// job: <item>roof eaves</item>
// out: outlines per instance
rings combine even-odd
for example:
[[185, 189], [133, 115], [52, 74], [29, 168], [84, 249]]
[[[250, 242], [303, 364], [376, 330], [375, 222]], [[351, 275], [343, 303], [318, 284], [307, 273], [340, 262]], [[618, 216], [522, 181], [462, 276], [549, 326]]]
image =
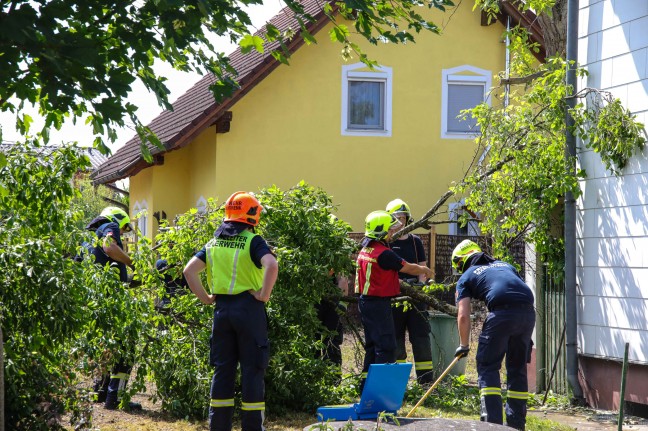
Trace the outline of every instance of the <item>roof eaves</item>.
[[[266, 56], [249, 71], [245, 75], [239, 82], [240, 87], [232, 96], [220, 103], [213, 102], [210, 106], [197, 116], [184, 128], [174, 133], [174, 135], [164, 142], [165, 150], [155, 148], [151, 149], [152, 154], [162, 155], [167, 152], [179, 149], [187, 145], [201, 132], [215, 123], [217, 119], [282, 63], [270, 56]], [[95, 183], [111, 182], [133, 175], [152, 164], [145, 163], [139, 151], [136, 156], [124, 166], [105, 175], [101, 176], [100, 171], [111, 167], [110, 159], [99, 168], [93, 176]], [[328, 21], [327, 15], [321, 8], [314, 16], [314, 21], [308, 24], [307, 29], [314, 35], [325, 26]], [[289, 52], [293, 53], [305, 43], [301, 37], [295, 37], [287, 45]], [[135, 146], [140, 139], [136, 136], [126, 143], [122, 149]], [[272, 22], [281, 16], [282, 11], [268, 22]], [[157, 121], [158, 117], [152, 121]]]
[[514, 25], [519, 25], [525, 28], [529, 31], [529, 36], [531, 40], [539, 45], [539, 52], [532, 52], [536, 59], [542, 63], [544, 63], [546, 59], [546, 48], [543, 35], [543, 31], [537, 21], [537, 16], [530, 10], [521, 11], [518, 7], [519, 0], [505, 0], [500, 2], [501, 9], [497, 16], [498, 20], [505, 26], [507, 25], [507, 18], [511, 17]]

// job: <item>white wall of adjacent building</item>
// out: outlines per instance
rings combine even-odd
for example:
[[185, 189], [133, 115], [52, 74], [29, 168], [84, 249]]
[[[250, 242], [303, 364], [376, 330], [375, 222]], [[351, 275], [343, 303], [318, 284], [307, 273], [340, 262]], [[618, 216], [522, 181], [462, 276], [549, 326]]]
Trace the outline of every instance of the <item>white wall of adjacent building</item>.
[[[619, 178], [606, 170], [597, 153], [587, 149], [580, 142], [578, 153], [580, 167], [586, 170], [587, 178], [581, 182], [582, 195], [577, 204], [577, 261], [579, 353], [588, 356], [614, 358], [623, 358], [624, 344], [630, 342], [630, 361], [648, 364], [648, 150], [635, 154]], [[581, 80], [578, 88], [595, 87], [609, 91], [617, 98], [644, 124], [648, 123], [648, 0], [579, 0], [579, 63], [587, 68], [589, 76]]]

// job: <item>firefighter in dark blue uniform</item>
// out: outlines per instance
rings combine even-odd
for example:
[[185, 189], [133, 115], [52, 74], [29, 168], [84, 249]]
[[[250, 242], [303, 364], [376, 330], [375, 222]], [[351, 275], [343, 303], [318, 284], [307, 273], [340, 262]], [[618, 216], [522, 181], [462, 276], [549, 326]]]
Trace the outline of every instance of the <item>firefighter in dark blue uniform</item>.
[[[259, 202], [250, 192], [236, 192], [226, 200], [224, 221], [216, 231], [212, 240], [187, 263], [183, 273], [192, 292], [206, 305], [215, 304], [211, 340], [210, 364], [215, 367], [211, 388], [210, 413], [210, 431], [230, 431], [232, 427], [235, 382], [237, 367], [240, 363], [242, 392], [242, 431], [264, 431], [263, 423], [265, 414], [264, 389], [264, 378], [269, 359], [268, 344], [268, 327], [265, 304], [269, 299], [278, 274], [277, 260], [262, 237], [254, 233], [254, 227], [258, 224], [262, 208]], [[199, 273], [206, 269], [210, 295], [205, 291]]]
[[481, 251], [478, 245], [471, 241], [465, 239], [453, 251], [452, 264], [462, 275], [456, 287], [460, 344], [455, 353], [455, 357], [466, 357], [469, 351], [471, 298], [484, 301], [489, 311], [480, 334], [476, 359], [481, 401], [481, 421], [503, 424], [500, 372], [502, 361], [506, 354], [507, 389], [506, 416], [508, 426], [520, 430], [524, 429], [526, 421], [528, 391], [527, 364], [532, 345], [531, 339], [535, 324], [534, 296], [531, 290], [522, 279], [512, 265], [495, 259]]
[[[318, 353], [317, 357], [332, 362], [336, 367], [336, 372], [338, 375], [338, 381], [341, 381], [342, 371], [342, 356], [341, 347], [344, 337], [344, 329], [341, 318], [346, 313], [347, 307], [347, 303], [333, 298], [343, 295], [344, 296], [348, 295], [348, 278], [344, 276], [336, 275], [332, 269], [329, 273], [330, 279], [330, 283], [327, 287], [331, 298], [323, 298], [320, 302], [315, 305], [317, 316], [322, 325], [328, 332], [320, 331], [317, 335], [318, 339], [324, 344], [324, 348]], [[341, 223], [335, 215], [329, 214], [329, 220], [333, 224]], [[347, 230], [352, 230], [348, 224], [344, 224]]]
[[[119, 272], [120, 281], [128, 283], [127, 266], [132, 266], [132, 260], [124, 250], [122, 239], [123, 233], [130, 232], [132, 228], [128, 214], [123, 210], [117, 207], [107, 207], [102, 212], [99, 217], [95, 218], [85, 228], [89, 230], [94, 230], [97, 237], [97, 244], [91, 249], [95, 259], [95, 263], [101, 266], [108, 265], [116, 267]], [[110, 375], [103, 375], [101, 380], [96, 381], [94, 389], [97, 394], [97, 401], [103, 402], [106, 409], [116, 409], [119, 405], [119, 391], [124, 389], [133, 366], [123, 359], [120, 359], [113, 369]], [[139, 403], [129, 402], [127, 407], [133, 410], [142, 408]]]
[[[430, 384], [434, 381], [432, 356], [431, 331], [426, 304], [416, 301], [410, 301], [406, 310], [404, 305], [400, 304], [392, 309], [396, 334], [396, 362], [405, 362], [407, 358], [405, 343], [405, 333], [408, 332], [414, 358], [414, 366], [417, 377], [417, 381], [421, 384]], [[389, 242], [389, 247], [397, 254], [408, 262], [425, 266], [427, 261], [422, 240], [415, 234], [406, 234], [394, 241]], [[395, 199], [387, 204], [386, 210], [397, 218], [403, 226], [411, 224], [412, 218], [409, 206], [402, 199]], [[427, 281], [426, 276], [422, 274], [415, 278], [399, 271], [399, 278], [410, 283], [415, 282], [423, 283]]]
[[[336, 300], [327, 298], [315, 305], [318, 318], [321, 323], [328, 332], [325, 334], [320, 333], [318, 334], [324, 345], [324, 348], [318, 356], [335, 364], [341, 379], [341, 373], [342, 357], [341, 346], [343, 342], [344, 330], [341, 317], [346, 311], [346, 303]], [[338, 289], [340, 294], [345, 297], [348, 293], [348, 278], [331, 274], [331, 285], [336, 286], [332, 289]]]
[[360, 294], [359, 303], [359, 310], [365, 335], [365, 355], [362, 374], [361, 389], [363, 388], [370, 364], [394, 363], [395, 359], [396, 343], [394, 324], [392, 313], [391, 299], [400, 293], [399, 271], [414, 276], [422, 275], [431, 276], [431, 271], [428, 267], [406, 262], [389, 248], [386, 242], [399, 228], [400, 224], [394, 216], [385, 211], [374, 211], [365, 218], [365, 238], [361, 241], [362, 249], [358, 256], [355, 292]]

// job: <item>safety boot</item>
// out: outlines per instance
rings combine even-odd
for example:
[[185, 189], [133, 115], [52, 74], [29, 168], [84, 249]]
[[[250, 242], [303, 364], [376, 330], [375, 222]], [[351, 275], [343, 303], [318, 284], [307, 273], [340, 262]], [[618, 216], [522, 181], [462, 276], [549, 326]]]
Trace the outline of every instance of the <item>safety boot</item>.
[[[116, 393], [108, 393], [107, 397], [104, 404], [104, 408], [108, 410], [114, 410], [118, 408], [120, 403]], [[141, 411], [143, 406], [139, 403], [130, 401], [124, 406], [124, 410], [129, 411]]]
[[108, 386], [110, 382], [110, 375], [103, 375], [99, 378], [95, 378], [93, 386], [93, 393], [94, 395], [93, 402], [104, 403], [106, 399], [108, 390]]
[[[120, 403], [119, 398], [119, 391], [125, 389], [126, 384], [128, 377], [128, 373], [117, 373], [111, 376], [104, 405], [104, 408], [108, 410], [113, 410], [117, 409]], [[142, 410], [142, 407], [140, 403], [133, 402], [129, 402], [125, 407], [128, 411]]]

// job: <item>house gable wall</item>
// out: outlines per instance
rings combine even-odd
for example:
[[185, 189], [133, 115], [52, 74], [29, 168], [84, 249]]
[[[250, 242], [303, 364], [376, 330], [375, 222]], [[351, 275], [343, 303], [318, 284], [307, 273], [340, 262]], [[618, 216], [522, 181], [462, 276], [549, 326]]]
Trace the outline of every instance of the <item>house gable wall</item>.
[[340, 129], [342, 102], [342, 67], [347, 64], [340, 59], [340, 45], [329, 43], [326, 36], [330, 26], [318, 34], [320, 44], [303, 47], [294, 54], [290, 66], [280, 66], [232, 108], [233, 118], [231, 132], [219, 136], [216, 169], [219, 177], [213, 195], [224, 196], [234, 190], [244, 189], [253, 190], [275, 184], [282, 188], [292, 187], [301, 180], [326, 190], [340, 206], [338, 215], [350, 223], [356, 231], [363, 228], [364, 217], [372, 210], [384, 208], [387, 202], [398, 197], [408, 202], [415, 215], [422, 215], [448, 189], [452, 181], [460, 180], [475, 151], [475, 144], [469, 139], [459, 140], [441, 139], [441, 93], [442, 70], [468, 64], [495, 73], [504, 68], [504, 45], [500, 43], [502, 28], [498, 25], [481, 27], [479, 13], [473, 13], [468, 4], [463, 4], [451, 19], [449, 14], [435, 14], [433, 20], [438, 23], [450, 20], [442, 37], [422, 32], [415, 43], [398, 46], [383, 44], [365, 47], [368, 55], [391, 69], [393, 75], [392, 136], [343, 136]]
[[[371, 211], [384, 208], [387, 202], [398, 197], [408, 202], [415, 216], [421, 216], [456, 181], [460, 180], [473, 157], [476, 147], [472, 139], [441, 139], [442, 71], [465, 65], [496, 73], [504, 69], [505, 52], [501, 25], [480, 26], [480, 15], [464, 2], [455, 13], [430, 12], [432, 21], [444, 27], [442, 36], [424, 32], [417, 36], [417, 42], [404, 45], [382, 44], [364, 47], [368, 55], [393, 71], [392, 133], [390, 137], [341, 135], [341, 90], [342, 67], [347, 64], [340, 57], [341, 45], [328, 41], [330, 24], [317, 34], [319, 44], [301, 47], [292, 57], [290, 66], [282, 65], [265, 78], [231, 108], [233, 116], [230, 132], [216, 135], [212, 126], [189, 145], [166, 155], [164, 165], [147, 168], [133, 178], [151, 170], [155, 172], [153, 182], [156, 193], [164, 191], [159, 178], [166, 176], [165, 182], [185, 191], [177, 200], [164, 202], [169, 209], [159, 207], [156, 199], [155, 210], [164, 209], [169, 217], [195, 206], [199, 197], [224, 199], [235, 190], [255, 190], [273, 185], [288, 189], [303, 180], [328, 192], [339, 207], [338, 216], [349, 222], [355, 231], [363, 229], [364, 217]], [[188, 154], [178, 173], [168, 168], [174, 154]], [[137, 184], [145, 182], [134, 181], [130, 192], [135, 197], [140, 194]], [[448, 228], [442, 224], [437, 231], [444, 233]], [[179, 178], [186, 174], [189, 179]]]
[[176, 209], [177, 213], [182, 213], [187, 211], [190, 207], [195, 207], [198, 200], [202, 197], [206, 199], [210, 197], [224, 199], [230, 195], [214, 195], [216, 180], [218, 171], [214, 168], [216, 165], [216, 149], [218, 137], [223, 136], [216, 133], [216, 127], [210, 127], [201, 134], [184, 150], [190, 152], [190, 172], [187, 174], [190, 182], [189, 188], [185, 191], [187, 198], [186, 206], [182, 207]]

